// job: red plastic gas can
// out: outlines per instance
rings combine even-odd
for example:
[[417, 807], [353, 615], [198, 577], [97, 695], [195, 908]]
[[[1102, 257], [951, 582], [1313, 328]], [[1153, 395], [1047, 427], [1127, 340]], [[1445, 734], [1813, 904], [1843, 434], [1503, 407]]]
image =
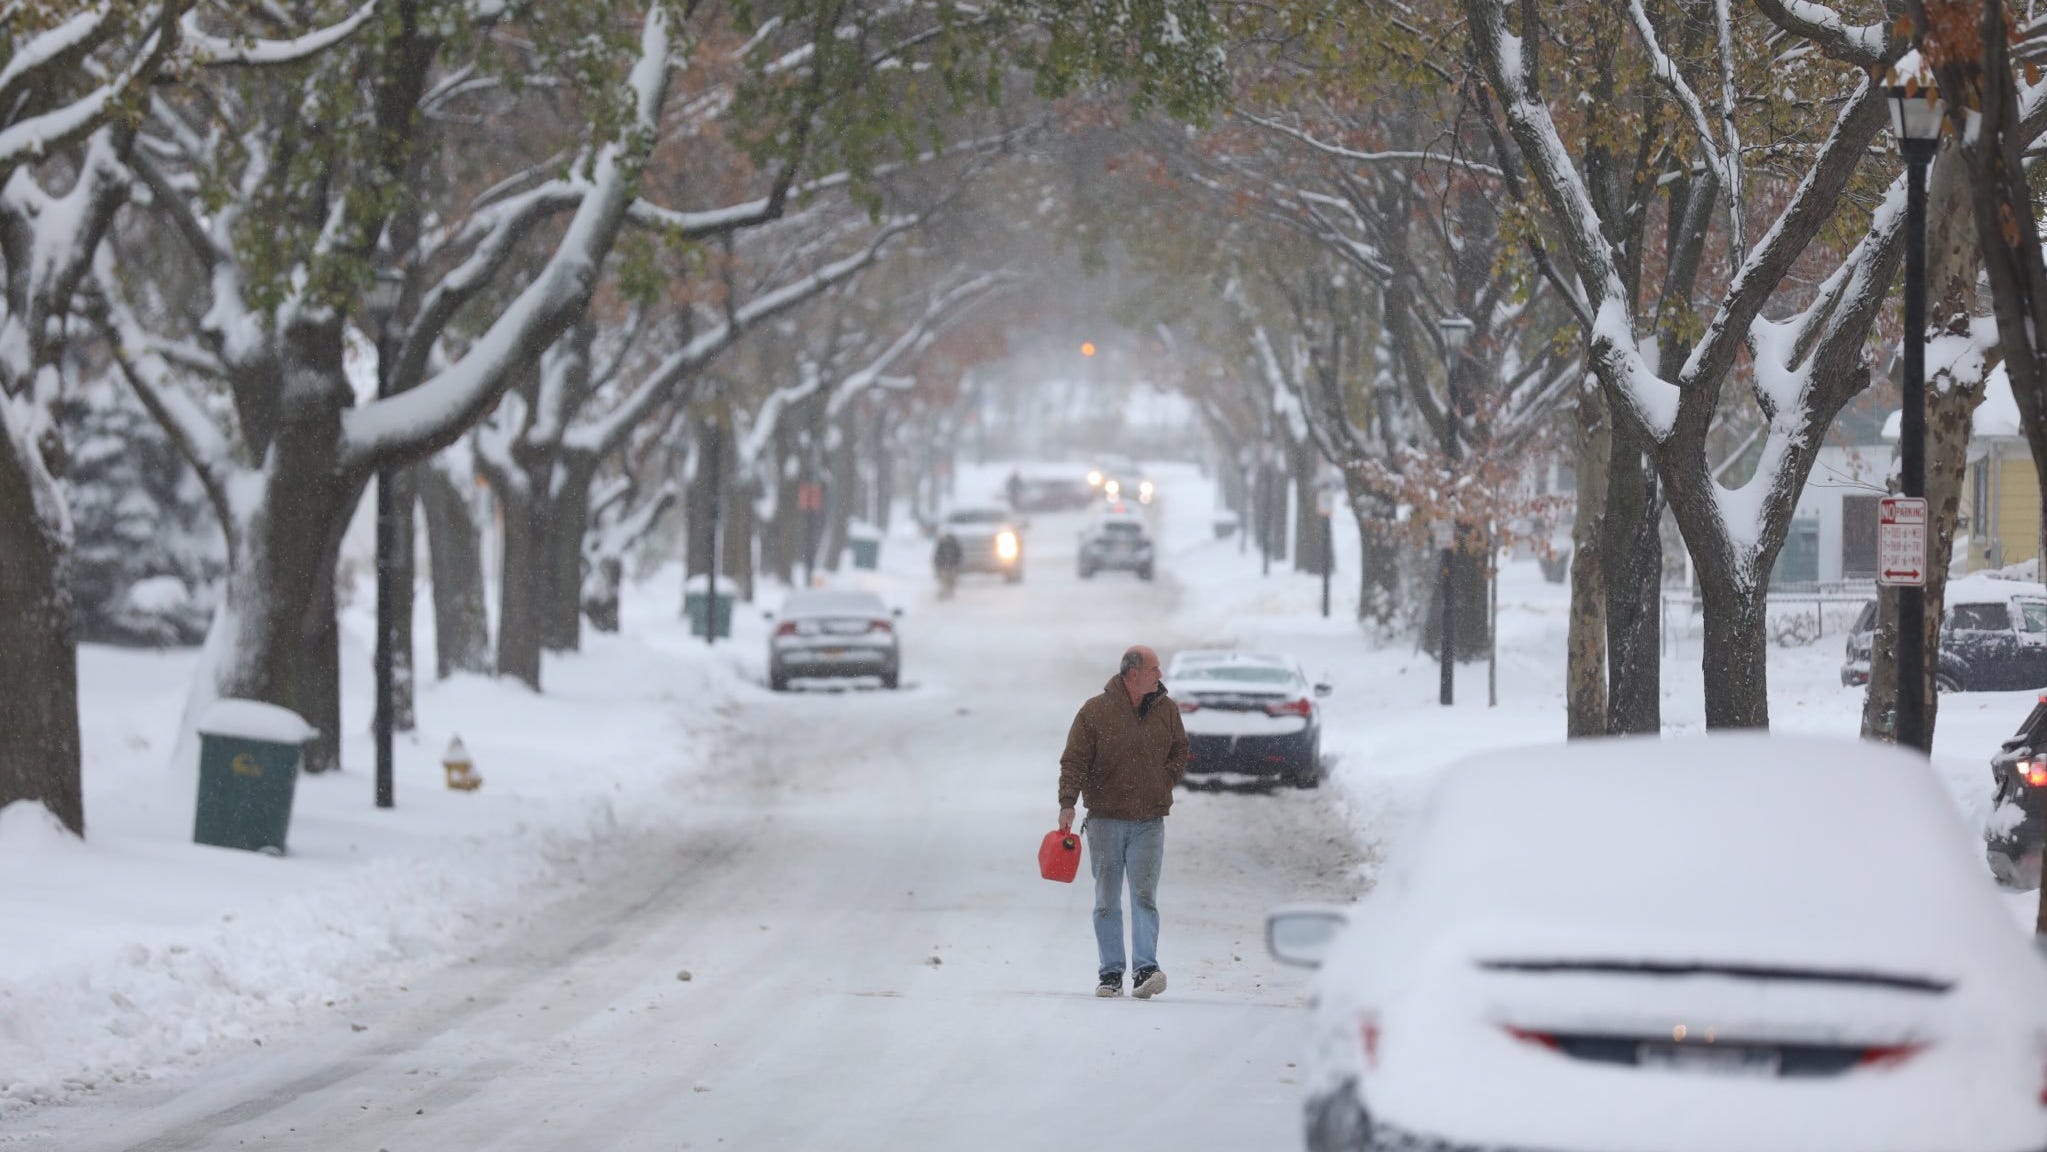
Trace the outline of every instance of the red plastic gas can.
[[1042, 876], [1049, 880], [1071, 883], [1076, 877], [1081, 856], [1080, 837], [1076, 832], [1055, 830], [1043, 837], [1038, 856]]

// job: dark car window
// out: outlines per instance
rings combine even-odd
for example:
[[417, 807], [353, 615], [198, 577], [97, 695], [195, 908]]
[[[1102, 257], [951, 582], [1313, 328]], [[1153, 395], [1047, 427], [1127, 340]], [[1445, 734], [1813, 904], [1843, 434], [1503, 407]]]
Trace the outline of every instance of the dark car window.
[[1877, 601], [1869, 601], [1864, 605], [1854, 623], [1852, 631], [1857, 632], [1873, 632], [1877, 626], [1878, 606]]
[[1105, 533], [1129, 535], [1142, 535], [1142, 526], [1138, 524], [1129, 522], [1110, 522], [1102, 525], [1102, 529]]
[[1960, 631], [2009, 631], [2012, 626], [2010, 615], [2006, 605], [1999, 603], [1956, 604], [1951, 615], [1951, 628]]
[[963, 511], [953, 513], [949, 518], [949, 523], [962, 525], [977, 524], [1000, 524], [1006, 522], [1008, 514], [997, 510], [986, 510], [984, 511]]
[[2039, 600], [2020, 600], [2018, 604], [2020, 609], [2020, 631], [2028, 633], [2038, 633], [2047, 632], [2047, 601]]

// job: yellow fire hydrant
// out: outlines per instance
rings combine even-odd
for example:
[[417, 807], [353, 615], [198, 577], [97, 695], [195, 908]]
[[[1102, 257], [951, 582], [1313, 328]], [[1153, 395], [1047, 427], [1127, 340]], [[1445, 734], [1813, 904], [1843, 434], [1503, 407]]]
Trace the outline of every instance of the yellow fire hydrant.
[[476, 773], [470, 756], [457, 734], [452, 740], [443, 758], [447, 787], [452, 790], [473, 791], [484, 782]]

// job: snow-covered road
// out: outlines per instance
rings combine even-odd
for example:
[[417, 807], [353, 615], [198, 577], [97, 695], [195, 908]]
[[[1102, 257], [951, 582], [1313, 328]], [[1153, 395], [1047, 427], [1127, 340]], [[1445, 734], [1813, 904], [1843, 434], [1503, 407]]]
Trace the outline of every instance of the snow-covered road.
[[1145, 640], [1166, 651], [1222, 638], [1167, 634], [1172, 583], [1073, 576], [1068, 518], [1046, 516], [1032, 534], [1029, 578], [1019, 586], [969, 579], [955, 602], [915, 604], [904, 622], [906, 689], [744, 694], [735, 730], [688, 813], [585, 862], [596, 883], [534, 922], [547, 926], [354, 1012], [357, 1031], [286, 1035], [169, 1080], [119, 1088], [0, 1126], [0, 1136], [73, 1152], [120, 1149], [523, 1150], [1027, 1149], [1066, 1143], [1140, 1151], [1296, 1147], [1305, 976], [1268, 961], [1260, 939], [1263, 913], [1275, 902], [1356, 895], [1357, 855], [1330, 792], [1183, 796], [1168, 823], [1161, 958], [1173, 988], [1154, 1002], [1094, 999], [1088, 884], [1050, 885], [1035, 876], [1035, 842], [1054, 823], [1056, 759], [1072, 709], [1101, 686], [1126, 643]]

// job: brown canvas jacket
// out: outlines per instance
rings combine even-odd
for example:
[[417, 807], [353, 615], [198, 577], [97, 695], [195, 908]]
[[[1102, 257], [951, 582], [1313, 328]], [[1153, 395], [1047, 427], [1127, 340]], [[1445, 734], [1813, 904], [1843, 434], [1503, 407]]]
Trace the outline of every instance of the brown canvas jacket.
[[1174, 789], [1186, 773], [1190, 747], [1177, 705], [1166, 694], [1163, 684], [1144, 699], [1142, 708], [1132, 705], [1120, 674], [1111, 678], [1102, 693], [1085, 701], [1073, 721], [1063, 754], [1058, 789], [1060, 807], [1073, 807], [1084, 796], [1090, 816], [1141, 821], [1170, 813]]

